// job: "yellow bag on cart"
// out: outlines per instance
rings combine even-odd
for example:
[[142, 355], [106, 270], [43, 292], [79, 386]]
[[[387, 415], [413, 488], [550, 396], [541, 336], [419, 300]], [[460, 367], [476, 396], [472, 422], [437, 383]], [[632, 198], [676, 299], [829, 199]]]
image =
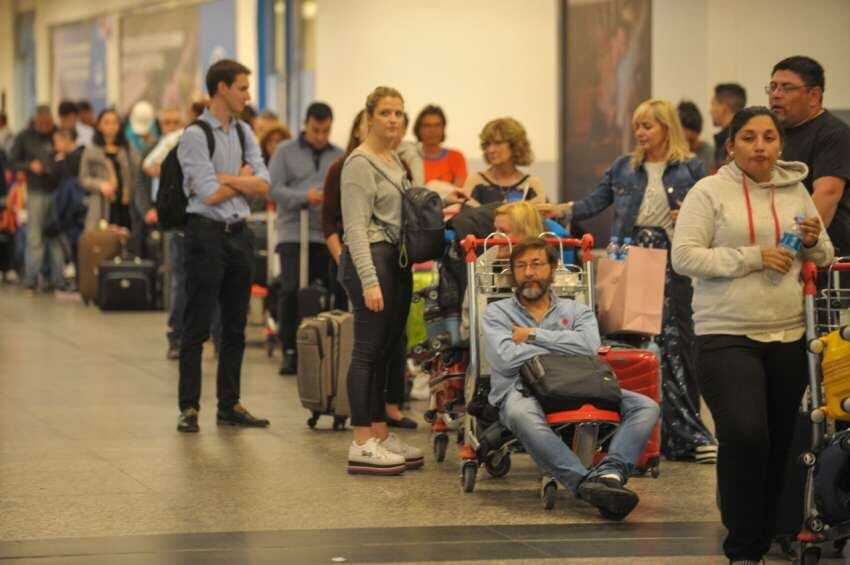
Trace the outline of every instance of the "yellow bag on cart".
[[822, 359], [823, 386], [826, 405], [823, 410], [829, 418], [839, 420], [850, 421], [850, 414], [841, 407], [844, 400], [850, 398], [850, 342], [842, 338], [838, 329], [821, 338], [825, 348]]

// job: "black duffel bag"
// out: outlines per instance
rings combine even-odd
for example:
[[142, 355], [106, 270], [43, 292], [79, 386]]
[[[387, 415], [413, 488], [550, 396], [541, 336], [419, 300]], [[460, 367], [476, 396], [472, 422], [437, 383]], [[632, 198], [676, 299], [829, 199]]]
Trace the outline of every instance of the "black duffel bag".
[[596, 356], [567, 356], [559, 354], [538, 355], [527, 362], [520, 368], [520, 379], [525, 389], [536, 398], [546, 413], [577, 409], [586, 404], [590, 404], [600, 409], [620, 411], [622, 395], [618, 380], [609, 364]]

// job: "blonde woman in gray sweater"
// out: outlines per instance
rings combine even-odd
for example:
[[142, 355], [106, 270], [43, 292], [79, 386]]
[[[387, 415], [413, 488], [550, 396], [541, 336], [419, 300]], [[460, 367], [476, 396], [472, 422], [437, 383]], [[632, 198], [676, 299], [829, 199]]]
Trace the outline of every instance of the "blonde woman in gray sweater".
[[[800, 272], [802, 261], [812, 261], [823, 267], [833, 259], [834, 250], [814, 204], [802, 182], [808, 171], [804, 163], [779, 161], [783, 138], [778, 119], [765, 107], [750, 107], [737, 112], [732, 122], [726, 148], [732, 160], [714, 175], [703, 179], [689, 192], [679, 213], [672, 250], [673, 269], [694, 279], [693, 305], [700, 389], [715, 420], [719, 445], [717, 469], [723, 523], [729, 532], [723, 547], [731, 563], [759, 563], [770, 547], [786, 460], [792, 439], [796, 411], [807, 383], [803, 299]], [[783, 232], [793, 228], [796, 218], [803, 218], [799, 225], [803, 245], [796, 254], [778, 245]]]
[[367, 98], [365, 107], [368, 130], [365, 140], [346, 157], [341, 176], [341, 203], [345, 246], [341, 255], [338, 275], [352, 303], [354, 314], [354, 346], [348, 378], [348, 387], [354, 436], [348, 452], [348, 473], [389, 475], [402, 473], [405, 469], [422, 467], [424, 460], [422, 451], [403, 442], [388, 430], [385, 402], [387, 375], [397, 371], [403, 371], [406, 323], [412, 294], [412, 276], [410, 267], [401, 267], [399, 260], [402, 194], [409, 186], [404, 166], [394, 151], [404, 118], [403, 98], [397, 90], [387, 87], [377, 87]]

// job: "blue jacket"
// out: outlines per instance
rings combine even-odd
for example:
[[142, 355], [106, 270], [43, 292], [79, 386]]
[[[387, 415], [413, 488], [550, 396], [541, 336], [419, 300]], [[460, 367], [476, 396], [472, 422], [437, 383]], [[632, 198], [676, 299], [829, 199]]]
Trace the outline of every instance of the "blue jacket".
[[[489, 303], [482, 318], [485, 355], [491, 371], [491, 388], [488, 398], [490, 404], [498, 407], [511, 388], [518, 383], [520, 367], [532, 357], [549, 353], [559, 353], [565, 355], [595, 355], [601, 343], [597, 322], [593, 311], [586, 306], [574, 300], [556, 297], [553, 292], [551, 296], [551, 306], [539, 324], [515, 296]], [[513, 325], [536, 328], [536, 337], [533, 343], [517, 343], [512, 340]]]
[[[647, 174], [642, 162], [636, 170], [630, 165], [631, 155], [623, 155], [617, 159], [605, 173], [597, 188], [589, 195], [575, 203], [572, 210], [572, 220], [587, 219], [596, 216], [614, 203], [614, 215], [611, 237], [617, 236], [621, 242], [625, 236], [631, 236], [636, 222], [647, 184]], [[665, 168], [662, 178], [671, 211], [680, 207], [677, 201], [684, 201], [685, 196], [697, 181], [707, 175], [704, 166], [699, 158], [694, 157], [684, 162], [669, 162]]]

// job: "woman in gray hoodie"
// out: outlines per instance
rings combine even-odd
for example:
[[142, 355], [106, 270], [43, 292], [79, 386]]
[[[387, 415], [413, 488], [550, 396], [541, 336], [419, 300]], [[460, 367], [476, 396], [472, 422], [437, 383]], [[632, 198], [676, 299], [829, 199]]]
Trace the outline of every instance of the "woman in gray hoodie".
[[[679, 213], [672, 250], [673, 269], [694, 279], [693, 305], [700, 389], [716, 423], [719, 444], [718, 479], [723, 523], [729, 532], [723, 547], [731, 563], [757, 563], [770, 548], [785, 465], [793, 432], [796, 411], [807, 383], [803, 298], [800, 272], [803, 261], [813, 261], [821, 267], [832, 261], [834, 250], [813, 202], [802, 182], [808, 171], [803, 163], [778, 161], [784, 137], [777, 118], [765, 107], [749, 107], [735, 114], [726, 148], [732, 160], [714, 175], [700, 180], [688, 194]], [[795, 229], [796, 220], [803, 246], [795, 253], [778, 245], [784, 233]]]

